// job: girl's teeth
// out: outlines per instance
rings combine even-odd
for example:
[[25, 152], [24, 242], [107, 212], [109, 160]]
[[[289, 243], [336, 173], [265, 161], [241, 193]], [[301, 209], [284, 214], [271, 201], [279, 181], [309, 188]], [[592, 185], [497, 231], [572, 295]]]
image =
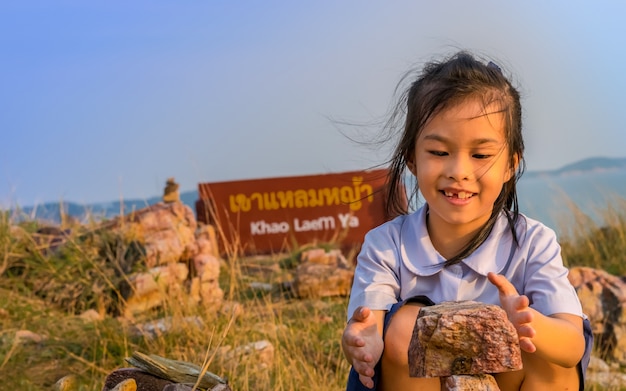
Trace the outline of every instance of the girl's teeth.
[[456, 195], [457, 198], [462, 199], [466, 199], [471, 197], [472, 195], [472, 193], [462, 191], [457, 194], [451, 192], [445, 191], [444, 190], [444, 194], [448, 197], [453, 197]]

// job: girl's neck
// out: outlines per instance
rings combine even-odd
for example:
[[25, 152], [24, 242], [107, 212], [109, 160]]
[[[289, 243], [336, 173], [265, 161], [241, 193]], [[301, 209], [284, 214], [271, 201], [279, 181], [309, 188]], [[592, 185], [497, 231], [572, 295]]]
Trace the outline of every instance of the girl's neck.
[[426, 224], [430, 239], [434, 248], [438, 251], [440, 255], [446, 259], [450, 259], [460, 253], [468, 244], [481, 228], [482, 224], [477, 226], [465, 225], [447, 224], [441, 220], [436, 223], [433, 223], [429, 213], [426, 217]]

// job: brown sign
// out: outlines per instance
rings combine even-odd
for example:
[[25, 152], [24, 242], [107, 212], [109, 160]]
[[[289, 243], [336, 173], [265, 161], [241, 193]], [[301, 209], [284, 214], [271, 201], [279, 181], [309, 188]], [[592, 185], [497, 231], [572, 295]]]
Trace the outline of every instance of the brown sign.
[[306, 244], [324, 242], [338, 242], [344, 245], [360, 244], [368, 231], [386, 221], [385, 214], [385, 185], [387, 169], [378, 170], [345, 172], [332, 174], [274, 178], [199, 184], [199, 200], [195, 203], [199, 221], [217, 225], [222, 232], [222, 250], [232, 246], [247, 254], [285, 251]]

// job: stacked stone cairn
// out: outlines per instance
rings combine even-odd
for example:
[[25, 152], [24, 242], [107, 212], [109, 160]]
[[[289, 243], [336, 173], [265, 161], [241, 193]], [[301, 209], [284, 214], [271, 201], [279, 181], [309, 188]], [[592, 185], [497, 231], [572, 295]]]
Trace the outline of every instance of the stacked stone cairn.
[[148, 271], [128, 275], [129, 292], [125, 300], [123, 315], [127, 318], [132, 318], [136, 315], [163, 304], [169, 298], [175, 298], [185, 293], [191, 304], [201, 304], [217, 311], [222, 304], [223, 292], [219, 286], [220, 262], [214, 226], [198, 226], [193, 212], [190, 207], [178, 201], [158, 203], [114, 220], [108, 224], [107, 228], [125, 237], [133, 238], [140, 242], [145, 252], [145, 267]]

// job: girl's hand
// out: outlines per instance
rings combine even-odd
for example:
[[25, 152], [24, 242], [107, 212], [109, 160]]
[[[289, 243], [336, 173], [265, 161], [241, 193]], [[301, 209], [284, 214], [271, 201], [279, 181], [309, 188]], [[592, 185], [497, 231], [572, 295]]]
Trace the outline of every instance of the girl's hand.
[[535, 352], [536, 348], [532, 340], [535, 335], [535, 330], [532, 325], [533, 317], [533, 313], [529, 305], [529, 299], [524, 295], [519, 295], [515, 287], [510, 283], [506, 277], [491, 272], [487, 275], [489, 280], [499, 291], [499, 297], [502, 307], [507, 314], [509, 320], [514, 326], [518, 333], [520, 348], [529, 353]]
[[374, 384], [372, 378], [374, 375], [374, 368], [382, 356], [383, 348], [383, 339], [379, 332], [376, 318], [370, 309], [366, 307], [358, 307], [355, 311], [344, 331], [342, 338], [342, 346], [345, 356], [359, 375], [359, 378], [362, 384], [369, 388], [373, 388]]

